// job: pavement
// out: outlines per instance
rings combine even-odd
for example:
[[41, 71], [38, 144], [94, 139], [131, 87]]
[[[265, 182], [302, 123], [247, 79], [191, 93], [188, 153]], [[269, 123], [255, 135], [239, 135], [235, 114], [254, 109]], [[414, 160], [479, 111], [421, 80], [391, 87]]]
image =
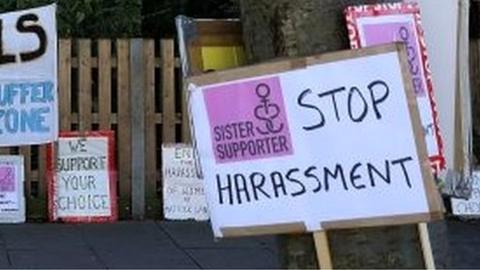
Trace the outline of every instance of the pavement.
[[[214, 240], [208, 223], [203, 222], [123, 221], [111, 224], [61, 224], [35, 223], [0, 225], [0, 269], [11, 268], [84, 269], [88, 268], [105, 269], [111, 268], [136, 269], [274, 269], [280, 268], [277, 238], [268, 236]], [[480, 222], [449, 220], [446, 225], [448, 233], [448, 268], [480, 268]]]
[[276, 248], [276, 241], [274, 237], [261, 237], [226, 239], [215, 242], [207, 223], [183, 222], [160, 222], [150, 221], [136, 222], [130, 221], [110, 224], [48, 224], [32, 223], [0, 226], [0, 268], [73, 268], [77, 269], [94, 268], [131, 268], [138, 269], [167, 268], [172, 269], [223, 268], [280, 268]]

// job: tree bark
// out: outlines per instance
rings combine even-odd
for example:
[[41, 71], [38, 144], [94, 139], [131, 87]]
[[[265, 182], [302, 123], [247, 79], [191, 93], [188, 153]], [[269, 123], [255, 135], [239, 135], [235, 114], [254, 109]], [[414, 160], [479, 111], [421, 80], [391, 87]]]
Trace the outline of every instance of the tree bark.
[[[378, 3], [383, 2], [397, 2], [390, 0], [377, 1], [359, 0], [240, 0], [241, 19], [243, 24], [244, 38], [248, 58], [251, 63], [258, 62], [281, 56], [301, 56], [350, 48], [343, 11], [347, 5]], [[329, 231], [328, 234], [333, 266], [337, 268], [424, 268], [423, 259], [416, 225], [406, 225], [375, 228]], [[315, 250], [311, 235], [292, 235], [281, 237], [282, 248], [281, 259], [285, 268], [317, 268]]]

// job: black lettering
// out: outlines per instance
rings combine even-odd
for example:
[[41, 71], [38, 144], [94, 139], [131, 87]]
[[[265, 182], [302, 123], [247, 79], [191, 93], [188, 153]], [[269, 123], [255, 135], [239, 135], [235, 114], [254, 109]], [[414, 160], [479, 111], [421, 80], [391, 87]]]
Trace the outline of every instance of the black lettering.
[[[283, 194], [283, 195], [287, 195], [286, 187], [284, 182], [283, 175], [279, 172], [272, 172], [270, 175], [270, 177], [272, 182], [274, 193], [276, 198], [278, 198], [280, 194], [279, 193], [279, 188]], [[276, 179], [277, 177], [279, 181], [277, 183]]]
[[355, 183], [357, 179], [360, 179], [362, 175], [356, 174], [357, 169], [363, 164], [359, 163], [356, 163], [352, 168], [350, 172], [350, 180], [354, 188], [355, 187], [357, 189], [363, 189], [367, 187], [364, 184], [358, 185]]
[[214, 135], [215, 133], [214, 140], [218, 142], [219, 141], [221, 140], [221, 136], [220, 127], [216, 126], [215, 126], [213, 130], [214, 130]]
[[233, 205], [233, 199], [231, 178], [229, 174], [227, 176], [227, 182], [228, 182], [226, 186], [222, 186], [220, 175], [217, 174], [216, 176], [217, 180], [217, 187], [218, 191], [219, 201], [220, 204], [224, 204], [223, 192], [227, 190], [228, 194], [229, 204]]
[[346, 181], [344, 175], [343, 169], [340, 164], [336, 164], [335, 169], [333, 173], [326, 167], [324, 167], [324, 181], [325, 191], [329, 191], [329, 177], [335, 178], [336, 179], [340, 176], [342, 181], [343, 187], [346, 190], [348, 190], [348, 185], [347, 187]]
[[[256, 172], [255, 172], [250, 175], [250, 181], [252, 186], [253, 194], [255, 200], [259, 200], [257, 191], [261, 192], [262, 194], [268, 198], [271, 198], [269, 194], [262, 189], [263, 186], [265, 182], [266, 178], [263, 174]], [[258, 184], [255, 180], [256, 175], [257, 176], [259, 176], [261, 180], [260, 181]]]
[[16, 63], [16, 59], [15, 55], [11, 54], [8, 54], [4, 52], [4, 48], [3, 33], [3, 20], [0, 20], [0, 64]]
[[314, 193], [316, 193], [320, 191], [322, 187], [322, 184], [319, 178], [314, 174], [311, 172], [317, 169], [315, 166], [310, 166], [304, 173], [305, 177], [310, 178], [314, 178], [317, 183], [318, 184], [316, 188], [314, 189], [313, 190]]
[[335, 114], [336, 118], [339, 123], [340, 119], [340, 118], [336, 101], [335, 96], [336, 93], [343, 91], [347, 90], [346, 89], [345, 87], [341, 87], [328, 91], [317, 95], [321, 98], [327, 95], [331, 95], [332, 99], [333, 107], [334, 105]]
[[292, 174], [301, 171], [297, 168], [295, 168], [289, 170], [286, 175], [286, 179], [293, 183], [296, 183], [300, 188], [300, 190], [290, 194], [293, 197], [301, 195], [305, 193], [306, 191], [306, 189], [303, 183], [297, 179], [291, 177]]
[[19, 17], [16, 25], [18, 32], [23, 33], [35, 33], [39, 40], [39, 47], [35, 50], [30, 52], [20, 53], [20, 57], [22, 61], [30, 61], [40, 57], [46, 52], [47, 46], [47, 36], [45, 31], [40, 24], [30, 24], [33, 23], [37, 23], [39, 19], [37, 15], [32, 13], [28, 13], [30, 14], [25, 14]]
[[311, 89], [306, 89], [301, 93], [297, 99], [297, 101], [298, 105], [307, 108], [314, 110], [318, 113], [320, 117], [320, 121], [317, 124], [309, 126], [304, 126], [303, 129], [308, 131], [323, 127], [325, 123], [325, 119], [324, 115], [320, 109], [319, 109], [315, 106], [310, 104], [304, 103], [303, 99], [309, 94], [313, 92]]
[[372, 187], [375, 187], [375, 183], [373, 173], [374, 173], [378, 176], [384, 181], [388, 184], [392, 183], [391, 182], [389, 161], [385, 161], [385, 174], [382, 174], [376, 167], [369, 163], [367, 163], [367, 168], [368, 172]]
[[[368, 85], [368, 88], [370, 91], [371, 98], [373, 106], [377, 119], [381, 119], [382, 116], [379, 111], [378, 106], [378, 105], [386, 100], [389, 94], [389, 89], [388, 85], [384, 82], [380, 80], [376, 80]], [[374, 93], [374, 88], [378, 85], [379, 85], [383, 86], [385, 90], [384, 94], [380, 97], [376, 97]]]
[[242, 194], [244, 194], [247, 202], [250, 202], [250, 196], [247, 187], [246, 179], [243, 174], [239, 174], [239, 173], [234, 175], [234, 178], [236, 189], [237, 200], [238, 204], [242, 204]]
[[[360, 122], [366, 117], [368, 110], [368, 106], [367, 102], [360, 91], [357, 87], [351, 87], [348, 96], [348, 113], [351, 120], [355, 122]], [[356, 118], [353, 116], [352, 109], [355, 106], [352, 106], [352, 101], [353, 93], [357, 93], [363, 102], [363, 110], [359, 117]]]
[[413, 159], [412, 157], [406, 157], [404, 158], [390, 161], [392, 165], [400, 164], [400, 165], [402, 168], [403, 173], [405, 177], [405, 181], [406, 181], [408, 187], [410, 188], [412, 187], [408, 173], [407, 169], [405, 167], [404, 163], [410, 161], [414, 160]]

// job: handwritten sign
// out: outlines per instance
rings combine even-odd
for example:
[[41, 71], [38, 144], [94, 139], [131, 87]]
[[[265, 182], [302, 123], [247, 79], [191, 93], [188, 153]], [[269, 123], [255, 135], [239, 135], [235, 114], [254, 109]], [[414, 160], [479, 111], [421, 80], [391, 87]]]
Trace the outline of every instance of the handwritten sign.
[[416, 97], [424, 132], [429, 157], [435, 172], [445, 169], [446, 166], [443, 151], [443, 143], [439, 128], [439, 122], [433, 88], [431, 73], [428, 64], [428, 58], [426, 46], [421, 25], [421, 19], [419, 9], [417, 5], [413, 3], [395, 3], [391, 4], [382, 4], [347, 7], [346, 16], [351, 47], [356, 49], [359, 48], [394, 42], [403, 42], [407, 49], [407, 58], [411, 80]]
[[0, 146], [6, 146], [36, 144], [51, 142], [58, 138], [58, 110], [57, 87], [57, 41], [55, 13], [57, 5], [53, 5], [32, 9], [7, 13], [0, 15], [0, 41], [2, 45], [0, 49]]
[[25, 222], [25, 202], [23, 186], [24, 178], [24, 161], [23, 156], [16, 156], [2, 155], [0, 158], [0, 223], [18, 223]]
[[166, 219], [179, 220], [193, 219], [198, 220], [208, 220], [209, 216], [206, 201], [203, 184], [203, 180], [198, 178], [196, 166], [192, 147], [184, 144], [175, 144], [173, 145], [166, 145], [162, 146], [163, 176], [163, 184], [164, 214]]
[[476, 217], [480, 216], [480, 172], [476, 171], [478, 172], [474, 172], [470, 180], [472, 181], [472, 187], [470, 199], [469, 200], [453, 198], [451, 199], [452, 211], [454, 215], [467, 216], [476, 216]]
[[189, 104], [191, 111], [195, 144], [198, 150], [214, 233], [217, 237], [300, 231], [314, 231], [330, 228], [344, 228], [427, 221], [441, 215], [441, 203], [432, 178], [413, 90], [407, 76], [408, 66], [405, 49], [400, 45], [388, 45], [382, 47], [336, 53], [265, 64], [197, 76], [189, 80]]
[[[49, 145], [47, 162], [51, 172], [49, 180], [49, 204], [50, 220], [55, 221], [59, 220], [69, 222], [92, 222], [113, 221], [117, 219], [117, 204], [114, 156], [114, 141], [113, 132], [107, 131], [89, 132], [82, 134], [72, 132], [60, 134], [57, 150], [53, 145]], [[55, 151], [57, 155], [54, 161]]]

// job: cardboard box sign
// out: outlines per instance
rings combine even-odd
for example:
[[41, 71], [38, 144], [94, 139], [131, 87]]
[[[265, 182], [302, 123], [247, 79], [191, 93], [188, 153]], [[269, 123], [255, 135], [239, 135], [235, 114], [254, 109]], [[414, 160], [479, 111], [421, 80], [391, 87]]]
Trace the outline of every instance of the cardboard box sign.
[[2, 45], [0, 49], [0, 146], [11, 146], [47, 143], [54, 141], [58, 138], [58, 109], [57, 86], [57, 43], [56, 20], [56, 4], [43, 7], [1, 14], [0, 15], [0, 41]]
[[193, 149], [191, 145], [179, 144], [162, 145], [163, 202], [164, 218], [172, 220], [185, 220], [190, 219], [199, 220], [208, 220], [209, 216], [204, 189], [203, 179], [198, 178], [196, 164], [193, 153]]
[[49, 181], [48, 185], [49, 201], [49, 215], [50, 221], [76, 222], [107, 222], [117, 220], [116, 166], [114, 157], [115, 145], [113, 131], [98, 131], [94, 132], [61, 132], [58, 143], [48, 145], [47, 162], [49, 170]]
[[0, 158], [0, 223], [18, 223], [25, 222], [25, 208], [24, 185], [24, 160], [23, 156], [3, 155]]
[[383, 4], [356, 6], [348, 7], [345, 12], [351, 47], [355, 49], [371, 46], [395, 42], [400, 42], [404, 43], [407, 49], [407, 59], [411, 80], [419, 108], [420, 116], [425, 136], [428, 154], [434, 171], [437, 172], [446, 168], [442, 137], [440, 133], [438, 111], [436, 105], [432, 76], [429, 68], [427, 50], [422, 28], [419, 7], [413, 3], [394, 3], [392, 4]]
[[442, 216], [442, 204], [435, 186], [428, 158], [417, 105], [408, 70], [408, 59], [403, 45], [395, 44], [352, 51], [347, 51], [256, 65], [189, 78], [189, 103], [193, 127], [193, 134], [201, 165], [214, 234], [218, 237], [255, 234], [315, 231], [326, 229], [410, 223], [428, 221]]

